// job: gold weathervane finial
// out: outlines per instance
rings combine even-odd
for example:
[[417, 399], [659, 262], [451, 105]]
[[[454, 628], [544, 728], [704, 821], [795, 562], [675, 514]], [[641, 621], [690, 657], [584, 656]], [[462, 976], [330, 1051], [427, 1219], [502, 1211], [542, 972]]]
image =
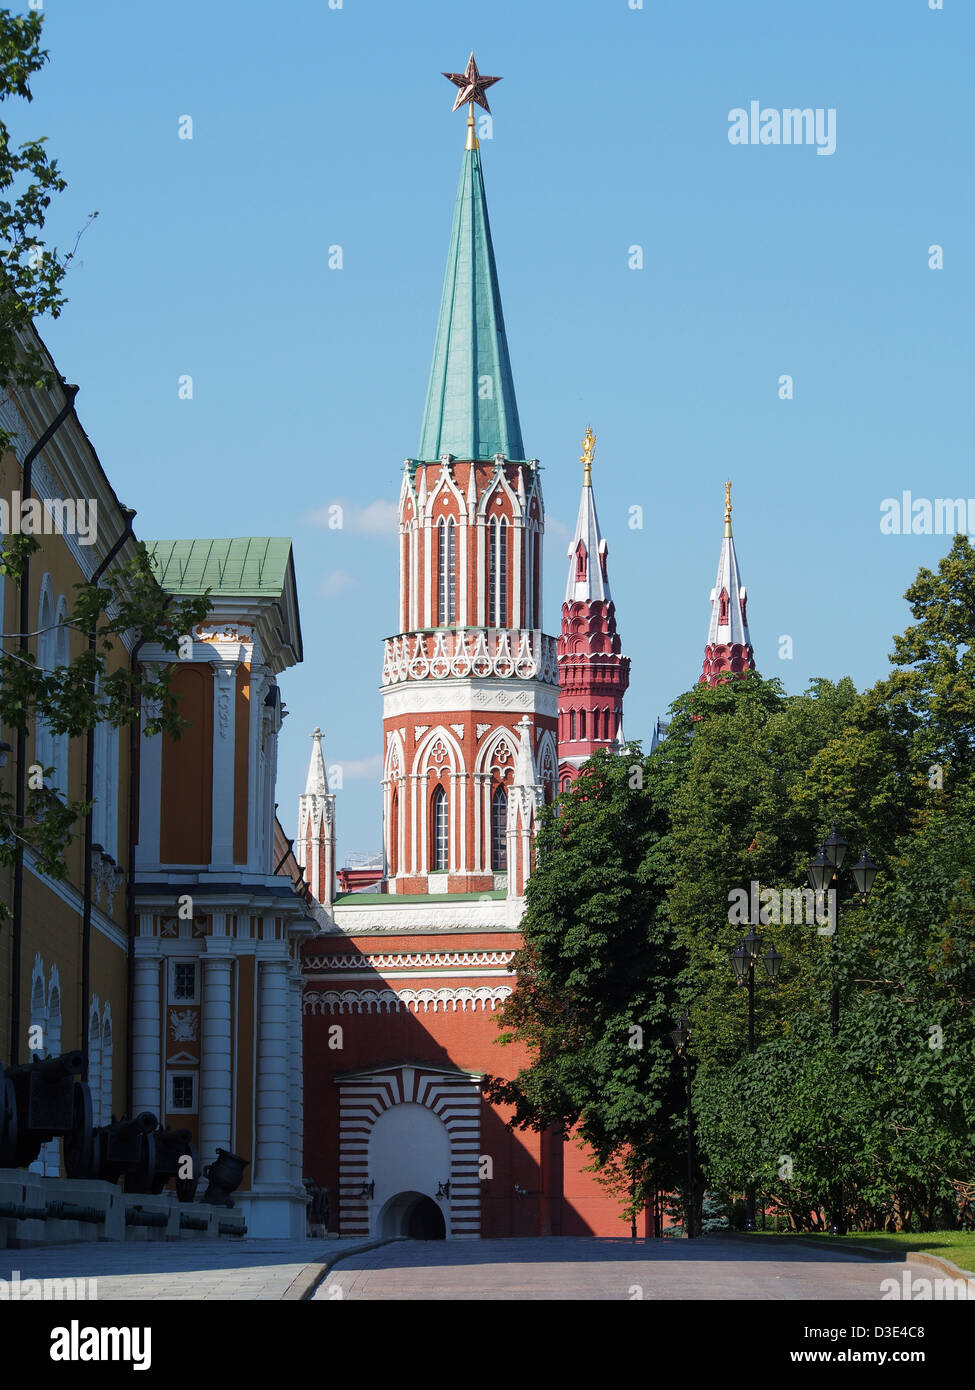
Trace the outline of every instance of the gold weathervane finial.
[[486, 76], [479, 73], [472, 51], [464, 73], [455, 73], [445, 72], [441, 74], [459, 88], [452, 110], [456, 112], [463, 104], [468, 103], [467, 132], [466, 150], [479, 149], [474, 127], [474, 106], [475, 102], [490, 114], [490, 109], [486, 95], [486, 89], [502, 79], [497, 76]]
[[591, 427], [587, 427], [582, 443], [583, 453], [580, 459], [584, 466], [583, 486], [591, 486], [591, 469], [595, 448], [596, 437]]
[[732, 513], [731, 492], [732, 485], [730, 481], [725, 482], [725, 536], [731, 536], [731, 517]]

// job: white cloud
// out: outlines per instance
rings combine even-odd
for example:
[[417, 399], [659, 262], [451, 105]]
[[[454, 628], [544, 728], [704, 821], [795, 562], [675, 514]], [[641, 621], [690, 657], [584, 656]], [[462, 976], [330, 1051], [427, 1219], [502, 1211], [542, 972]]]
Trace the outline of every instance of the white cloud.
[[398, 530], [398, 503], [381, 498], [364, 505], [342, 502], [329, 503], [308, 513], [305, 518], [306, 523], [339, 531], [347, 531], [354, 534], [375, 535], [395, 535]]
[[358, 586], [359, 581], [346, 571], [341, 569], [332, 571], [323, 578], [319, 587], [319, 592], [323, 597], [332, 598], [340, 596], [350, 589]]
[[382, 767], [382, 758], [380, 754], [375, 754], [359, 759], [339, 759], [329, 760], [329, 767], [337, 766], [341, 768], [343, 781], [354, 780], [378, 779], [381, 775]]
[[574, 530], [550, 514], [545, 516], [545, 537], [557, 541], [570, 542], [574, 535]]

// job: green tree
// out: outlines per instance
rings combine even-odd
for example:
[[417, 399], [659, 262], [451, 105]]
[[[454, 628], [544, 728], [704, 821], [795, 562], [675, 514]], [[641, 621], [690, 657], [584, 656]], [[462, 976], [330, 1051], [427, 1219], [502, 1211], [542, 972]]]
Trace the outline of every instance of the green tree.
[[673, 1183], [679, 1170], [682, 1079], [666, 1034], [674, 1022], [679, 955], [661, 908], [665, 892], [654, 851], [667, 825], [656, 765], [636, 748], [622, 755], [596, 753], [570, 789], [541, 811], [536, 864], [527, 888], [522, 947], [513, 963], [519, 979], [501, 1014], [502, 1042], [526, 1044], [533, 1060], [511, 1081], [492, 1077], [487, 1088], [491, 1100], [514, 1106], [513, 1126], [538, 1130], [554, 1126], [566, 1132], [578, 1125], [578, 1136], [593, 1149], [605, 1182], [631, 1206], [644, 1207], [651, 1186]]
[[[8, 124], [0, 119], [0, 381], [26, 388], [53, 388], [58, 376], [39, 344], [31, 339], [30, 327], [35, 319], [45, 315], [57, 318], [65, 302], [62, 283], [73, 256], [45, 246], [42, 235], [52, 196], [67, 187], [56, 162], [48, 154], [44, 135], [13, 145]], [[17, 97], [29, 103], [33, 100], [30, 81], [48, 62], [48, 52], [40, 47], [44, 15], [38, 10], [18, 16], [6, 9], [0, 10], [0, 103]], [[0, 455], [12, 446], [13, 438], [9, 431], [0, 429]]]
[[[18, 634], [5, 634], [0, 660], [0, 726], [29, 732], [41, 718], [53, 733], [79, 737], [103, 722], [121, 728], [139, 719], [143, 703], [154, 712], [142, 724], [146, 737], [161, 731], [177, 739], [186, 726], [170, 688], [172, 666], [117, 664], [109, 659], [129, 632], [176, 655], [180, 638], [208, 615], [209, 596], [174, 599], [159, 588], [144, 546], [140, 542], [133, 560], [116, 566], [98, 584], [78, 583], [74, 605], [65, 625], [87, 636], [93, 627], [97, 635], [94, 650], [87, 646], [65, 665], [48, 672], [38, 666], [34, 654], [15, 650]], [[32, 848], [46, 874], [65, 877], [64, 851], [89, 809], [89, 801], [64, 799], [48, 782], [53, 769], [47, 767], [43, 785], [28, 786], [25, 822], [19, 826], [13, 793], [0, 791], [0, 864], [12, 865], [20, 848]], [[0, 559], [0, 571], [20, 586], [25, 558], [40, 548], [33, 536], [8, 538]], [[9, 906], [0, 899], [0, 919], [9, 915]]]

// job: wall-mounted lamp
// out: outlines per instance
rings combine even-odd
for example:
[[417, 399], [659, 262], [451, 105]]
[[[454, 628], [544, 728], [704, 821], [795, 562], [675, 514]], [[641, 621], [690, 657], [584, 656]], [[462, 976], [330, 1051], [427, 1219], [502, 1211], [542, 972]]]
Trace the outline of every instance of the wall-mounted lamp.
[[360, 1199], [369, 1201], [373, 1200], [375, 1184], [374, 1180], [368, 1180], [363, 1182], [359, 1195]]
[[449, 1199], [450, 1195], [450, 1180], [439, 1182], [438, 1190], [436, 1195], [438, 1199]]
[[0, 768], [7, 766], [9, 754], [13, 751], [12, 745], [4, 741], [0, 743]]

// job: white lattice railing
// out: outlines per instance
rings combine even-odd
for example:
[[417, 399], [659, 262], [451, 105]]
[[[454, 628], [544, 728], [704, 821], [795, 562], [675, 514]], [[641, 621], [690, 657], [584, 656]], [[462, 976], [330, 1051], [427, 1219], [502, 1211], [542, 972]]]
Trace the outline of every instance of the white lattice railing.
[[382, 682], [385, 687], [416, 680], [475, 677], [495, 677], [539, 680], [550, 685], [558, 685], [558, 676], [555, 639], [536, 630], [501, 629], [497, 630], [478, 629], [473, 631], [402, 634], [385, 640]]

